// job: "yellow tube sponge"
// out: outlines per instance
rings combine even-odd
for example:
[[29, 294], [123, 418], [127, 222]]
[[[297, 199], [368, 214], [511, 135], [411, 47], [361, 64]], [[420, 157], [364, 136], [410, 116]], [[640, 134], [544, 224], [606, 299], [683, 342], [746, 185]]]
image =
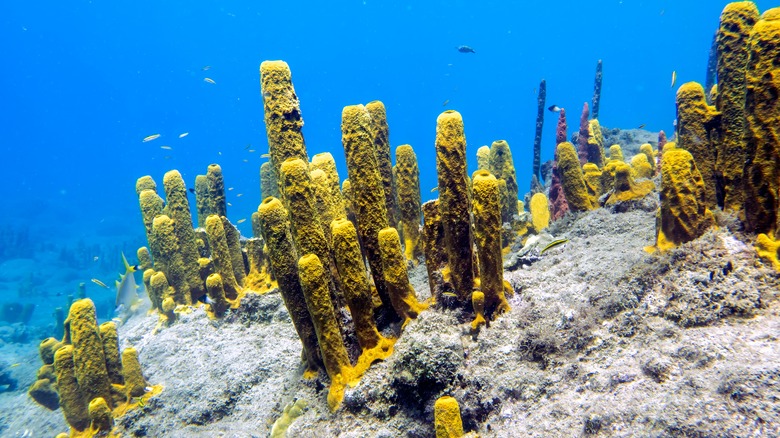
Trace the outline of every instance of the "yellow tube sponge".
[[228, 249], [230, 253], [231, 263], [236, 280], [239, 286], [243, 285], [246, 275], [246, 269], [243, 252], [240, 241], [240, 233], [236, 227], [224, 216], [220, 216], [225, 234], [225, 238], [228, 245]]
[[63, 344], [55, 338], [51, 337], [42, 341], [39, 345], [39, 352], [42, 362], [46, 365], [50, 365], [54, 363], [54, 355], [57, 350], [63, 346]]
[[702, 235], [714, 222], [714, 218], [710, 210], [706, 207], [704, 183], [691, 154], [683, 149], [676, 148], [669, 150], [665, 149], [662, 160], [662, 176], [660, 218], [657, 228], [657, 248], [664, 251], [682, 243], [690, 241]]
[[511, 309], [504, 295], [503, 274], [503, 265], [501, 251], [501, 222], [499, 204], [499, 194], [498, 185], [495, 177], [487, 171], [477, 171], [472, 175], [473, 187], [473, 202], [474, 230], [479, 266], [479, 274], [481, 290], [485, 296], [485, 314], [490, 320]]
[[486, 325], [485, 312], [485, 296], [483, 292], [477, 291], [472, 292], [472, 306], [474, 311], [475, 317], [471, 324], [471, 329], [475, 332], [479, 330], [481, 326]]
[[421, 215], [421, 200], [418, 163], [416, 155], [410, 145], [401, 145], [396, 148], [396, 179], [399, 204], [404, 240], [404, 253], [408, 260], [418, 260], [422, 255], [422, 245], [420, 239]]
[[372, 131], [371, 118], [366, 108], [361, 105], [345, 106], [342, 112], [342, 141], [345, 153], [351, 190], [352, 204], [356, 218], [358, 232], [372, 275], [377, 292], [385, 309], [389, 309], [391, 304], [384, 278], [383, 269], [379, 246], [378, 234], [381, 229], [388, 227], [388, 218], [383, 185], [377, 162]]
[[441, 214], [448, 259], [450, 279], [460, 302], [465, 305], [470, 299], [474, 284], [473, 248], [473, 239], [468, 212], [470, 211], [469, 181], [466, 171], [466, 142], [462, 117], [457, 111], [447, 110], [437, 117], [436, 140], [437, 166]]
[[780, 271], [780, 239], [775, 241], [771, 236], [762, 233], [757, 236], [755, 248], [759, 257], [771, 263], [775, 270]]
[[613, 160], [623, 162], [624, 160], [622, 149], [619, 144], [614, 144], [610, 146], [609, 151], [609, 160], [611, 161]]
[[133, 397], [139, 397], [144, 395], [146, 391], [145, 389], [148, 385], [142, 373], [141, 367], [138, 358], [138, 354], [135, 348], [130, 347], [123, 349], [122, 356], [122, 363], [124, 379], [125, 384], [124, 388], [128, 401]]
[[223, 286], [222, 277], [217, 272], [208, 276], [206, 280], [206, 286], [209, 297], [211, 301], [211, 310], [217, 318], [223, 316], [228, 307], [228, 303], [225, 297], [225, 291]]
[[759, 18], [759, 11], [752, 1], [729, 2], [721, 12], [719, 28], [716, 35], [717, 53], [717, 77], [718, 83], [716, 99], [712, 100], [722, 114], [719, 129], [720, 140], [716, 143], [717, 149], [715, 166], [723, 210], [739, 211], [743, 209], [744, 193], [743, 169], [746, 157], [744, 137], [746, 133], [745, 111], [747, 87], [746, 77], [749, 55], [749, 37], [752, 29]]
[[297, 264], [297, 253], [294, 246], [291, 234], [288, 213], [278, 198], [268, 197], [259, 206], [258, 211], [263, 225], [269, 260], [279, 286], [281, 294], [294, 326], [303, 345], [303, 350], [309, 372], [318, 369], [322, 364], [316, 332], [304, 297], [304, 293], [299, 280]]
[[504, 140], [493, 141], [490, 149], [489, 160], [489, 171], [498, 179], [502, 179], [505, 181], [507, 194], [506, 201], [500, 206], [503, 213], [502, 222], [512, 222], [513, 216], [517, 214], [518, 187], [515, 169], [509, 144]]
[[306, 254], [298, 260], [298, 274], [305, 298], [315, 329], [324, 365], [331, 382], [328, 397], [328, 403], [331, 409], [335, 410], [343, 399], [344, 387], [350, 379], [350, 363], [339, 328], [329, 294], [328, 285], [329, 281], [322, 263], [315, 254]]
[[370, 288], [357, 236], [357, 232], [353, 224], [348, 219], [337, 219], [331, 223], [334, 253], [344, 295], [355, 325], [355, 330], [359, 345], [364, 350], [376, 347], [381, 340], [381, 336], [377, 330], [373, 317], [373, 305]]
[[[158, 308], [162, 313], [165, 307], [163, 304], [166, 299], [169, 299], [173, 305], [172, 307], [175, 307], [175, 292], [174, 288], [170, 287], [169, 283], [164, 272], [156, 272], [151, 275], [150, 282], [150, 297], [154, 296], [153, 301], [160, 303]], [[168, 322], [173, 322], [172, 313], [168, 315]]]
[[153, 229], [153, 238], [155, 243], [152, 247], [158, 246], [159, 256], [155, 258], [155, 266], [157, 270], [163, 272], [175, 291], [173, 299], [177, 304], [191, 304], [192, 300], [189, 286], [186, 280], [186, 274], [184, 269], [182, 256], [174, 232], [174, 220], [165, 215], [161, 215], [154, 218]]
[[[613, 188], [613, 192], [606, 201], [606, 205], [611, 205], [620, 202], [624, 202], [641, 199], [655, 189], [655, 185], [652, 181], [648, 180], [637, 183], [633, 180], [632, 173], [632, 168], [627, 164], [623, 162], [618, 162], [615, 167], [615, 174]], [[644, 158], [644, 154], [639, 156]]]
[[195, 195], [196, 203], [197, 221], [198, 227], [204, 227], [206, 218], [208, 215], [213, 214], [213, 206], [209, 205], [211, 200], [210, 201], [208, 186], [208, 180], [206, 175], [196, 175], [195, 182]]
[[328, 152], [324, 152], [313, 155], [310, 165], [310, 169], [313, 170], [317, 169], [322, 170], [326, 174], [331, 185], [330, 189], [333, 202], [331, 205], [331, 216], [335, 219], [346, 218], [345, 201], [340, 188], [340, 178], [338, 173], [333, 155]]
[[152, 268], [152, 260], [151, 255], [147, 247], [141, 247], [137, 249], [138, 266], [138, 270], [143, 271], [147, 269]]
[[477, 161], [477, 166], [478, 170], [489, 170], [489, 163], [490, 147], [486, 145], [480, 147], [477, 151], [476, 155]]
[[387, 285], [392, 305], [396, 312], [404, 321], [404, 325], [418, 316], [421, 311], [426, 309], [428, 305], [418, 302], [415, 291], [409, 282], [405, 258], [401, 250], [400, 239], [397, 231], [391, 226], [380, 231], [378, 235], [384, 274], [384, 279]]
[[180, 173], [173, 169], [164, 175], [163, 184], [165, 189], [167, 205], [165, 208], [168, 216], [175, 222], [174, 232], [181, 256], [184, 279], [188, 286], [192, 301], [203, 295], [205, 291], [199, 276], [197, 261], [199, 257], [196, 245], [196, 239], [192, 224], [189, 203], [187, 197], [187, 189]]
[[780, 88], [780, 73], [778, 73], [778, 59], [780, 59], [780, 9], [774, 8], [765, 12], [750, 32], [749, 48], [750, 54], [746, 78], [747, 88], [745, 112], [747, 120], [746, 142], [745, 207], [747, 229], [752, 232], [780, 235], [780, 139], [780, 101], [777, 96]]
[[111, 384], [107, 370], [103, 343], [101, 339], [97, 322], [94, 303], [89, 299], [81, 299], [74, 302], [71, 306], [66, 324], [69, 329], [73, 350], [74, 370], [79, 389], [83, 396], [83, 401], [91, 400], [97, 397], [102, 397], [111, 404]]
[[531, 197], [530, 204], [530, 210], [533, 228], [536, 233], [540, 233], [541, 231], [549, 226], [551, 215], [550, 215], [548, 199], [544, 193], [536, 193]]
[[596, 207], [592, 202], [587, 190], [584, 180], [577, 153], [573, 145], [569, 142], [562, 142], [557, 146], [558, 164], [558, 170], [565, 197], [571, 211], [577, 212], [590, 210]]
[[269, 147], [270, 158], [275, 170], [275, 174], [279, 175], [280, 167], [284, 161], [290, 158], [296, 158], [308, 161], [308, 156], [302, 133], [303, 120], [301, 114], [299, 101], [292, 82], [290, 69], [287, 63], [283, 61], [265, 61], [260, 65], [261, 86], [264, 108], [264, 117]]
[[211, 214], [215, 214], [219, 216], [226, 216], [226, 201], [224, 184], [224, 180], [221, 167], [217, 164], [210, 164], [207, 169], [206, 179], [207, 181], [209, 214], [204, 216], [204, 226], [205, 224], [205, 219]]
[[272, 162], [263, 162], [260, 168], [261, 194], [261, 199], [268, 197], [280, 197], [278, 177], [276, 171], [271, 163]]
[[310, 172], [310, 176], [314, 195], [315, 205], [318, 215], [323, 233], [327, 242], [331, 242], [331, 233], [330, 224], [335, 219], [332, 214], [333, 209], [332, 205], [334, 201], [331, 192], [331, 185], [328, 177], [326, 173], [318, 168]]
[[645, 143], [640, 146], [639, 153], [645, 154], [647, 161], [651, 166], [655, 173], [656, 161], [656, 153], [653, 149], [651, 144]]
[[153, 190], [145, 189], [139, 193], [139, 201], [141, 213], [146, 232], [147, 240], [149, 243], [153, 258], [156, 260], [158, 254], [155, 253], [155, 243], [152, 234], [152, 226], [155, 217], [163, 213], [164, 200]]
[[598, 205], [598, 199], [603, 193], [602, 179], [603, 175], [602, 171], [593, 163], [586, 163], [583, 167], [583, 178], [587, 189], [588, 195], [593, 206]]
[[443, 396], [436, 400], [434, 407], [434, 413], [436, 438], [459, 438], [463, 436], [464, 432], [461, 418], [459, 405], [456, 399], [450, 396]]
[[139, 197], [141, 193], [145, 190], [150, 190], [156, 193], [157, 189], [156, 184], [152, 177], [147, 175], [137, 179], [136, 186], [136, 192]]
[[212, 255], [212, 260], [216, 267], [216, 271], [221, 275], [226, 297], [232, 300], [238, 298], [240, 291], [240, 287], [235, 277], [234, 270], [232, 264], [232, 259], [225, 234], [223, 223], [220, 217], [215, 215], [210, 215], [206, 221], [206, 230]]
[[647, 179], [652, 178], [654, 170], [654, 166], [652, 166], [648, 160], [647, 155], [643, 153], [640, 153], [631, 158], [631, 164], [632, 176], [636, 178], [642, 178]]
[[597, 119], [592, 119], [589, 121], [587, 146], [588, 156], [588, 162], [596, 164], [600, 169], [605, 163], [604, 141], [600, 125]]
[[678, 89], [676, 99], [678, 127], [678, 147], [688, 150], [694, 159], [704, 182], [705, 194], [705, 201], [708, 208], [717, 207], [715, 165], [716, 147], [711, 138], [711, 131], [715, 125], [714, 121], [720, 114], [716, 111], [714, 106], [707, 105], [703, 89], [701, 85], [695, 82], [689, 82], [684, 84]]
[[85, 399], [85, 395], [80, 390], [76, 377], [74, 357], [74, 346], [70, 345], [66, 345], [55, 352], [54, 359], [55, 368], [57, 375], [57, 388], [59, 395], [59, 402], [66, 420], [71, 427], [78, 431], [83, 431], [89, 426], [90, 422], [88, 410], [88, 403]]
[[389, 226], [397, 228], [396, 218], [397, 212], [395, 188], [393, 177], [389, 136], [389, 129], [387, 121], [386, 110], [384, 104], [380, 101], [373, 101], [366, 104], [366, 108], [371, 118], [371, 123], [373, 134], [373, 140], [374, 148], [378, 169], [381, 176], [384, 193], [388, 222]]
[[[430, 288], [432, 294], [436, 294], [436, 278], [440, 269], [446, 268], [447, 262], [447, 257], [443, 226], [441, 218], [439, 200], [433, 200], [424, 203], [422, 206], [424, 221], [422, 239], [423, 237], [423, 247]], [[437, 299], [442, 298], [437, 295]]]
[[123, 384], [122, 366], [120, 360], [118, 336], [116, 324], [112, 320], [99, 325], [99, 333], [102, 341], [106, 367], [110, 382], [114, 384]]
[[93, 433], [104, 432], [110, 432], [113, 427], [114, 420], [112, 412], [104, 398], [98, 397], [89, 402], [88, 408], [88, 412], [91, 422], [91, 429]]

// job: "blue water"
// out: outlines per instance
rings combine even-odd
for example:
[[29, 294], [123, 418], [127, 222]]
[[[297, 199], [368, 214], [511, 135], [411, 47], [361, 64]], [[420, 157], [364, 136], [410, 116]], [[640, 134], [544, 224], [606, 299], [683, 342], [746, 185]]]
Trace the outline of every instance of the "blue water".
[[[222, 165], [228, 188], [229, 216], [233, 222], [250, 216], [260, 201], [258, 168], [267, 149], [257, 68], [264, 59], [283, 59], [289, 63], [305, 122], [304, 133], [310, 155], [329, 150], [336, 158], [341, 178], [347, 177], [340, 137], [340, 116], [343, 106], [380, 99], [387, 107], [392, 147], [409, 142], [420, 160], [422, 198], [429, 199], [436, 184], [434, 144], [436, 115], [448, 108], [463, 113], [470, 160], [479, 146], [504, 138], [512, 146], [521, 192], [528, 188], [536, 114], [536, 89], [541, 78], [547, 79], [547, 103], [568, 108], [570, 133], [576, 125], [583, 102], [591, 101], [596, 60], [603, 59], [604, 75], [600, 120], [603, 126], [673, 131], [675, 87], [670, 87], [672, 71], [677, 71], [677, 84], [693, 80], [703, 82], [711, 39], [726, 1], [645, 1], [471, 2], [354, 0], [333, 2], [177, 1], [98, 2], [84, 1], [60, 2], [7, 1], [0, 3], [0, 92], [3, 169], [0, 261], [30, 257], [36, 262], [17, 269], [31, 271], [35, 294], [21, 294], [20, 302], [39, 301], [35, 319], [48, 324], [52, 306], [60, 305], [80, 281], [87, 282], [89, 295], [110, 302], [111, 294], [88, 281], [95, 276], [109, 283], [120, 268], [119, 250], [132, 255], [145, 241], [134, 186], [137, 177], [150, 174], [160, 183], [165, 170], [178, 169], [189, 183], [213, 161]], [[0, 279], [0, 302], [16, 300], [19, 285], [29, 272]], [[555, 114], [546, 113], [542, 160], [551, 159], [554, 143]], [[465, 44], [476, 48], [477, 54], [460, 54], [454, 47]], [[143, 144], [143, 137], [160, 133], [161, 138]], [[243, 233], [251, 236], [249, 220], [240, 226]], [[768, 1], [757, 1], [760, 11], [773, 6]]]

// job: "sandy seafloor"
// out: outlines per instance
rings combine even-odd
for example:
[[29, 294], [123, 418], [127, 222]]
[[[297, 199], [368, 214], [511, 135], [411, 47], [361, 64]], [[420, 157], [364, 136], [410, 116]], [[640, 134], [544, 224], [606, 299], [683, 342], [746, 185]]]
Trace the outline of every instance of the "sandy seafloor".
[[[517, 251], [507, 255], [505, 275], [517, 291], [509, 300], [512, 309], [473, 338], [469, 333], [468, 319], [455, 310], [429, 309], [407, 326], [389, 359], [374, 364], [356, 387], [348, 390], [340, 410], [331, 414], [326, 405], [327, 380], [302, 378], [301, 347], [278, 292], [248, 296], [239, 308], [218, 322], [209, 319], [201, 307], [154, 335], [157, 317], [140, 314], [130, 319], [119, 331], [122, 348], [132, 345], [139, 350], [144, 373], [150, 383], [164, 385], [163, 393], [116, 421], [121, 436], [176, 437], [265, 437], [286, 403], [303, 398], [309, 406], [291, 425], [287, 437], [434, 437], [432, 404], [440, 395], [451, 395], [459, 401], [465, 428], [485, 437], [557, 436], [780, 436], [780, 276], [758, 260], [750, 243], [727, 215], [718, 214], [721, 227], [664, 255], [650, 255], [642, 249], [654, 243], [656, 192], [634, 209], [620, 214], [604, 209], [565, 217], [548, 229], [553, 236], [571, 241], [547, 252], [529, 266], [516, 263]], [[34, 403], [25, 393], [40, 365], [35, 342], [26, 344], [3, 343], [0, 347], [3, 362], [21, 364], [8, 370], [19, 383], [18, 390], [0, 393], [0, 437], [53, 436], [67, 429], [61, 411], [52, 412]], [[422, 265], [409, 272], [419, 298], [430, 296], [425, 269]]]

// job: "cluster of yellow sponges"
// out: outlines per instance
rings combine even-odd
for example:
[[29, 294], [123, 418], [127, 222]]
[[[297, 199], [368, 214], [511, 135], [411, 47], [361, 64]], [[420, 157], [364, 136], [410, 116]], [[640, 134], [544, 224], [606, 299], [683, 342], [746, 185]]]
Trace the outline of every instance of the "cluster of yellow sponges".
[[118, 417], [162, 391], [162, 386], [148, 386], [142, 374], [136, 350], [130, 347], [125, 349], [120, 358], [116, 326], [112, 321], [97, 325], [94, 305], [90, 299], [82, 299], [73, 303], [65, 323], [65, 333], [62, 342], [52, 338], [45, 339], [39, 346], [40, 355], [44, 365], [39, 369], [37, 379], [28, 392], [35, 401], [52, 410], [61, 408], [71, 429], [70, 437], [88, 437], [111, 434], [114, 418]]

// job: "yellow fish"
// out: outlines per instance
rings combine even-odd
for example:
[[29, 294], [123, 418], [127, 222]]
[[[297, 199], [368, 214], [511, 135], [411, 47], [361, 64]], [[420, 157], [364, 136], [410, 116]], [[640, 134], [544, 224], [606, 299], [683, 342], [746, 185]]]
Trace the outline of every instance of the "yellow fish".
[[569, 242], [569, 239], [558, 239], [553, 241], [548, 244], [540, 251], [540, 255], [550, 249], [563, 244]]
[[673, 71], [672, 74], [671, 86], [669, 87], [671, 88], [675, 86], [676, 80], [677, 74], [676, 76], [676, 71]]
[[244, 218], [240, 219], [237, 222], [237, 224], [240, 224], [246, 221], [246, 219]]
[[212, 79], [207, 77], [203, 79], [205, 80], [204, 81], [211, 84], [215, 84], [215, 81]]
[[156, 139], [160, 137], [162, 135], [160, 134], [154, 134], [146, 137], [141, 141], [144, 142], [148, 142]]
[[9, 368], [13, 368], [17, 367], [21, 365], [21, 363], [16, 363], [11, 365], [10, 364]]
[[95, 278], [92, 278], [91, 281], [97, 285], [104, 288], [109, 289], [110, 289], [106, 284], [99, 280]]
[[170, 146], [165, 145], [160, 147], [162, 149], [168, 150], [170, 150], [173, 148]]

